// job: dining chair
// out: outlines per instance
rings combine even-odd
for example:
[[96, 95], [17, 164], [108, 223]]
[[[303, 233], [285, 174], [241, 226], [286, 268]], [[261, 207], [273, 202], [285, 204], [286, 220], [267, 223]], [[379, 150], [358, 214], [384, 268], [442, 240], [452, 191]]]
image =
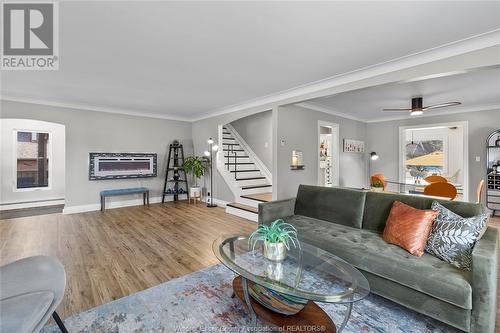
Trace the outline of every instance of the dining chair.
[[458, 176], [461, 170], [459, 169], [457, 169], [452, 175], [448, 175], [444, 174], [440, 175], [447, 179], [447, 181], [452, 183], [454, 182], [458, 182]]
[[424, 188], [424, 195], [434, 196], [441, 197], [450, 198], [450, 201], [451, 200], [455, 199], [457, 195], [457, 191], [456, 187], [452, 184], [445, 182], [437, 182], [435, 183], [431, 183]]
[[0, 332], [25, 333], [38, 333], [52, 315], [61, 333], [69, 333], [55, 310], [63, 298], [66, 282], [66, 274], [63, 266], [55, 257], [43, 256], [34, 256], [18, 260], [0, 267]]
[[385, 177], [382, 173], [376, 173], [371, 176], [371, 184], [382, 184], [382, 188], [384, 192], [386, 189], [387, 183]]
[[428, 183], [433, 183], [444, 182], [444, 183], [448, 182], [446, 178], [438, 175], [431, 175], [424, 178], [424, 180]]
[[479, 203], [481, 203], [482, 194], [484, 187], [484, 180], [481, 180], [478, 185], [477, 190], [477, 198], [476, 202]]

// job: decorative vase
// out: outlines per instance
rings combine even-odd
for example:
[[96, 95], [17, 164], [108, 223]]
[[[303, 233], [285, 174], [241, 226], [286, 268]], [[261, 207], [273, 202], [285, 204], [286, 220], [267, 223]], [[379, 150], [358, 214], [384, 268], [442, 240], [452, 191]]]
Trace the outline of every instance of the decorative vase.
[[500, 146], [500, 136], [498, 136], [495, 142], [495, 146], [498, 146], [496, 147]]
[[276, 243], [272, 243], [267, 241], [264, 241], [264, 246], [263, 253], [264, 257], [272, 261], [281, 261], [285, 259], [287, 254], [287, 249], [284, 243], [280, 242]]
[[371, 187], [371, 190], [375, 192], [382, 192], [383, 190], [383, 188], [381, 187]]

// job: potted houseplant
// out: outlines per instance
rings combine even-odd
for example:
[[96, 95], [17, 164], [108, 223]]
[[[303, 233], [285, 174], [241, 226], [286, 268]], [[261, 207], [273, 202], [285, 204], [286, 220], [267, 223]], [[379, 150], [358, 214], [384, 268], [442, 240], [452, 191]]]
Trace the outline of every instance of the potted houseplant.
[[382, 182], [377, 180], [377, 181], [372, 182], [371, 187], [373, 191], [378, 192], [382, 192], [384, 188], [384, 186]]
[[198, 183], [198, 179], [201, 178], [208, 169], [210, 164], [208, 158], [204, 157], [193, 156], [189, 156], [184, 160], [183, 167], [184, 171], [189, 174], [192, 174], [194, 179], [195, 185], [190, 188], [190, 197], [199, 197], [201, 194], [201, 189]]
[[273, 222], [270, 226], [262, 224], [258, 226], [257, 230], [250, 235], [249, 242], [253, 252], [258, 241], [263, 241], [263, 254], [265, 258], [274, 261], [281, 261], [285, 259], [287, 254], [287, 250], [289, 250], [291, 245], [300, 248], [300, 244], [297, 237], [297, 230], [291, 224], [285, 223], [281, 218]]

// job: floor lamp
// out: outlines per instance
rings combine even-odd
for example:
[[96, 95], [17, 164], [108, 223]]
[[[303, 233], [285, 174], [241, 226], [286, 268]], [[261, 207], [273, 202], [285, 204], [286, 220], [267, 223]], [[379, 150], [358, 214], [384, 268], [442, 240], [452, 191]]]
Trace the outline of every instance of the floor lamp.
[[370, 154], [368, 170], [368, 183], [370, 187], [371, 185], [371, 174], [372, 170], [371, 165], [372, 167], [372, 161], [375, 161], [379, 159], [379, 155], [375, 152], [371, 152]]
[[217, 206], [218, 205], [213, 202], [214, 195], [213, 188], [213, 153], [217, 151], [219, 146], [215, 145], [214, 146], [214, 141], [211, 137], [207, 141], [207, 142], [209, 146], [209, 150], [204, 152], [205, 156], [210, 157], [210, 202], [207, 203], [207, 207], [212, 208]]

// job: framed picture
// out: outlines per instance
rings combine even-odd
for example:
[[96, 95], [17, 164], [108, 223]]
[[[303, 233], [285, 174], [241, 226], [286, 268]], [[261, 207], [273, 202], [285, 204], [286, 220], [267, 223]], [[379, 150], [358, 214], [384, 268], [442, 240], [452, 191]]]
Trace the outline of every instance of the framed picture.
[[343, 152], [362, 153], [364, 153], [365, 150], [364, 145], [364, 141], [348, 139], [344, 139], [343, 142]]

